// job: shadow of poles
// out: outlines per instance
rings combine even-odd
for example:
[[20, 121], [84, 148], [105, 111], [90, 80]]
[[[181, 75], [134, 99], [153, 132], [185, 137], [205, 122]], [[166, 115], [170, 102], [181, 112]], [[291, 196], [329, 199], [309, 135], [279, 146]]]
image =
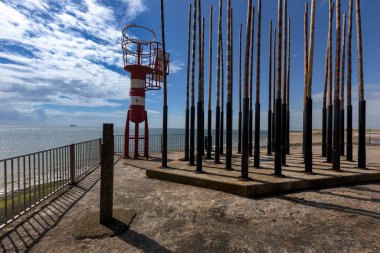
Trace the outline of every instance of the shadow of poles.
[[100, 169], [95, 169], [79, 181], [76, 185], [72, 186], [61, 194], [57, 196], [44, 205], [40, 207], [35, 211], [27, 216], [18, 224], [4, 234], [0, 236], [0, 250], [4, 252], [9, 251], [22, 252], [26, 252], [30, 251], [32, 247], [42, 239], [44, 235], [57, 225], [64, 215], [78, 202], [82, 199], [87, 192], [91, 190], [100, 179]]

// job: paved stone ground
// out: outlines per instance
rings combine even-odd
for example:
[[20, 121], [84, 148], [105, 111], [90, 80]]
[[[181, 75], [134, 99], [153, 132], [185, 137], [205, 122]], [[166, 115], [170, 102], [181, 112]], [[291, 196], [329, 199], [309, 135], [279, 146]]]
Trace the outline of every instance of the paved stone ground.
[[[21, 252], [28, 248], [32, 252], [194, 252], [376, 252], [380, 252], [380, 183], [302, 192], [261, 199], [250, 199], [211, 190], [146, 178], [144, 170], [125, 165], [123, 159], [115, 166], [114, 208], [134, 209], [137, 214], [128, 231], [118, 236], [109, 238], [76, 240], [72, 234], [78, 220], [88, 211], [94, 211], [98, 209], [100, 185], [98, 181], [100, 169], [96, 170], [77, 185], [55, 200], [48, 204], [37, 214], [23, 223], [16, 231], [0, 241], [0, 249]], [[378, 163], [379, 148], [368, 152], [374, 158], [368, 159], [370, 163]]]

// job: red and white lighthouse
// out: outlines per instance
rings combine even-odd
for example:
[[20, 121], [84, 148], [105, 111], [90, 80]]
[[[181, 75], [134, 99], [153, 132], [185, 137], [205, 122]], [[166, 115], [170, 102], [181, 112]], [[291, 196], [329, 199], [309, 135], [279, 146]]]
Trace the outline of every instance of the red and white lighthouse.
[[[169, 66], [169, 56], [167, 53], [164, 58], [161, 48], [161, 44], [155, 40], [156, 35], [153, 30], [137, 25], [128, 25], [123, 29], [122, 36], [122, 45], [124, 65], [124, 69], [130, 73], [130, 105], [127, 116], [125, 132], [124, 153], [124, 157], [129, 157], [130, 146], [134, 146], [134, 159], [138, 158], [139, 154], [139, 139], [144, 140], [144, 156], [148, 158], [149, 152], [149, 130], [147, 112], [145, 108], [145, 96], [147, 90], [159, 90], [161, 87], [164, 72], [163, 67], [163, 60], [167, 61], [165, 66]], [[144, 29], [152, 34], [153, 38], [149, 41], [137, 39], [130, 34], [132, 28]], [[139, 136], [139, 124], [145, 122], [144, 136]], [[135, 123], [135, 127], [134, 135], [130, 136], [130, 122]], [[166, 68], [166, 74], [169, 74], [169, 67]], [[133, 143], [129, 143], [131, 139], [134, 139]]]

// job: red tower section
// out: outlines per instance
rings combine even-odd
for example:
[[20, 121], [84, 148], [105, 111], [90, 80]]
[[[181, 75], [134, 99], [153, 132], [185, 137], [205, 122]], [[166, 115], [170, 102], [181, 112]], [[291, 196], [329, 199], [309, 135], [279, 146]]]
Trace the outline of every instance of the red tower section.
[[[145, 95], [147, 90], [160, 90], [163, 79], [163, 60], [167, 61], [165, 66], [169, 66], [169, 56], [167, 53], [164, 58], [161, 48], [161, 44], [155, 41], [155, 32], [145, 27], [134, 25], [128, 25], [123, 29], [122, 44], [121, 42], [123, 53], [124, 69], [130, 73], [130, 106], [127, 115], [125, 132], [124, 153], [125, 158], [129, 157], [130, 148], [131, 144], [129, 140], [133, 139], [134, 155], [135, 160], [139, 155], [139, 140], [144, 139], [144, 156], [149, 157], [149, 130], [147, 112], [145, 108]], [[131, 28], [136, 28], [143, 29], [151, 33], [154, 36], [150, 42], [138, 39], [132, 36], [130, 32]], [[144, 132], [144, 136], [139, 136], [139, 124], [145, 122]], [[130, 136], [130, 121], [135, 124], [134, 129], [135, 127], [134, 135]], [[167, 67], [166, 74], [169, 74], [169, 67]]]

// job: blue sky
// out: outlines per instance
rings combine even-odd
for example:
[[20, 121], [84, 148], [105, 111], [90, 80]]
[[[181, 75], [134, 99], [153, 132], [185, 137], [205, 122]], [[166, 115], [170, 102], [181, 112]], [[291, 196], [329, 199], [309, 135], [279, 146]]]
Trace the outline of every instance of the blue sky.
[[[120, 43], [121, 31], [124, 25], [132, 22], [146, 26], [156, 31], [160, 42], [160, 16], [158, 0], [86, 0], [64, 1], [38, 0], [0, 0], [0, 88], [0, 124], [22, 124], [61, 125], [76, 124], [84, 126], [98, 126], [103, 122], [112, 122], [119, 126], [124, 126], [126, 112], [129, 106], [129, 75], [123, 71]], [[184, 123], [187, 47], [187, 32], [188, 6], [191, 1], [185, 0], [165, 0], [167, 48], [171, 56], [171, 73], [168, 78], [169, 127], [183, 127]], [[363, 41], [365, 94], [368, 105], [368, 114], [367, 127], [380, 129], [380, 79], [378, 69], [380, 65], [380, 34], [378, 26], [380, 18], [376, 11], [380, 10], [380, 0], [362, 0]], [[302, 129], [303, 49], [303, 18], [304, 0], [288, 0], [289, 15], [292, 20], [291, 74], [291, 91], [292, 129]], [[314, 113], [314, 127], [321, 128], [321, 106], [324, 64], [327, 35], [328, 8], [327, 0], [318, 0], [317, 4], [313, 85]], [[269, 21], [277, 22], [277, 0], [263, 0], [261, 70], [261, 90], [262, 128], [266, 130], [266, 112], [268, 105], [268, 61]], [[231, 2], [234, 10], [234, 115], [238, 110], [238, 25], [245, 22], [247, 0], [235, 0]], [[150, 127], [161, 127], [162, 91], [156, 91], [147, 93], [147, 107], [149, 114]], [[353, 37], [353, 87], [354, 127], [356, 127], [357, 109], [357, 75], [356, 30], [354, 24]], [[217, 0], [202, 0], [202, 13], [206, 19], [206, 26], [208, 30], [210, 4], [214, 5], [214, 43], [217, 33]], [[205, 77], [208, 81], [208, 31], [206, 34]], [[348, 0], [342, 0], [342, 12], [348, 12]], [[214, 75], [215, 69], [216, 44], [214, 44]], [[213, 96], [215, 91], [215, 74], [213, 80]], [[226, 5], [222, 11], [225, 18]], [[224, 25], [223, 33], [225, 39], [226, 29]], [[237, 127], [236, 117], [233, 125]], [[257, 7], [257, 0], [252, 3]]]

